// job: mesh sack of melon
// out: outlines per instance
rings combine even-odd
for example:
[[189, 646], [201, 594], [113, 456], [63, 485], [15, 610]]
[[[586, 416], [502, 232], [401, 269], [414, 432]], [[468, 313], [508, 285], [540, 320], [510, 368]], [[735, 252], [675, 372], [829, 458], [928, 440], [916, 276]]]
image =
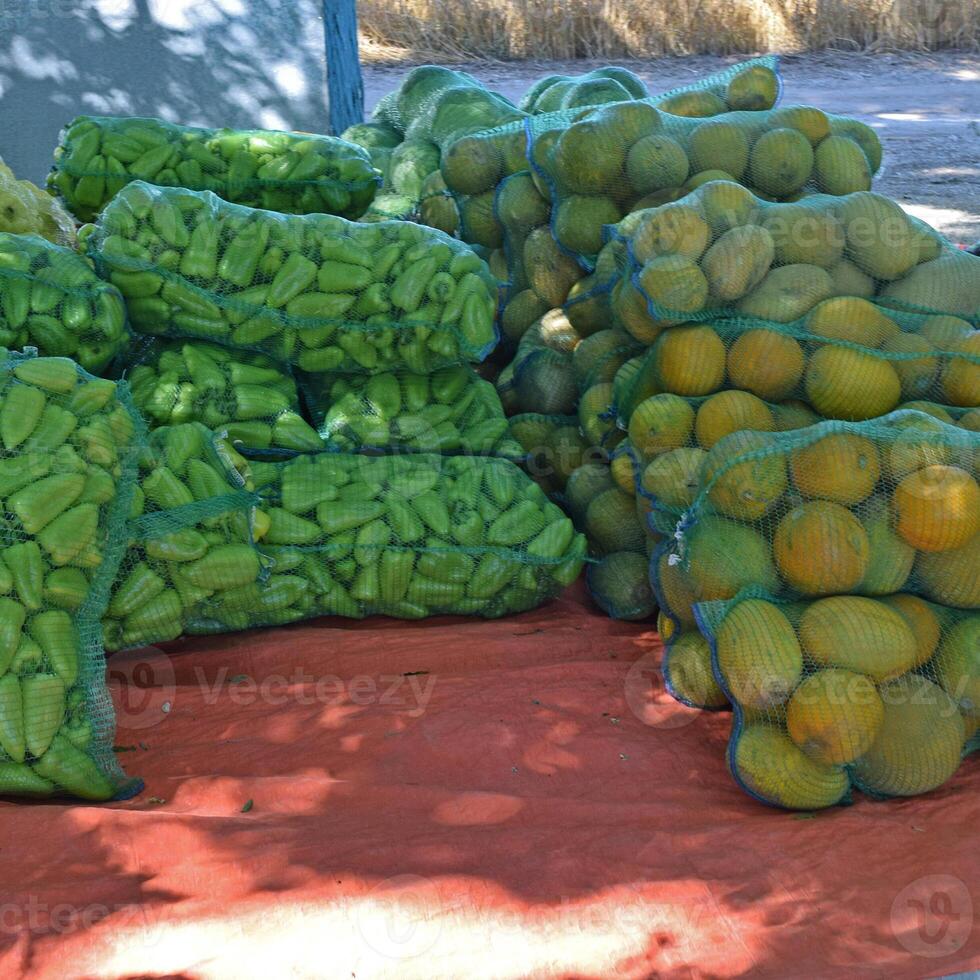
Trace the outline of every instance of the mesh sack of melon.
[[446, 613], [498, 617], [539, 606], [575, 579], [581, 568], [586, 547], [570, 521], [527, 476], [507, 460], [458, 456], [406, 455], [370, 456], [329, 452], [299, 456], [284, 462], [250, 461], [249, 476], [262, 501], [255, 517], [255, 536], [264, 569], [258, 580], [229, 593], [215, 594], [198, 604], [196, 615], [217, 630], [286, 623], [325, 614], [357, 618], [378, 614], [407, 619]]
[[151, 117], [78, 116], [62, 132], [48, 180], [48, 188], [59, 195], [80, 221], [91, 221], [120, 190], [133, 181], [212, 192], [229, 201], [283, 213], [329, 213], [357, 219], [372, 201], [380, 178], [363, 148], [334, 137], [264, 130], [207, 129], [184, 126]]
[[136, 493], [125, 530], [126, 551], [102, 619], [102, 634], [106, 648], [112, 651], [170, 641], [182, 635], [222, 631], [199, 614], [201, 604], [226, 600], [257, 580], [262, 568], [253, 544], [253, 523], [259, 498], [246, 487], [244, 462], [230, 445], [197, 421], [154, 429], [140, 457]]
[[127, 359], [126, 375], [132, 389], [135, 403], [152, 428], [198, 422], [212, 430], [220, 430], [228, 440], [255, 448], [276, 448], [304, 451], [324, 448], [323, 440], [301, 415], [296, 383], [288, 373], [265, 355], [233, 350], [202, 342], [147, 338], [142, 345], [136, 346]]
[[706, 644], [697, 636], [696, 603], [734, 598], [742, 589], [755, 587], [787, 601], [810, 600], [836, 594], [872, 597], [908, 592], [945, 606], [974, 610], [980, 607], [980, 514], [977, 482], [980, 418], [977, 411], [924, 406], [932, 411], [905, 410], [859, 424], [831, 421], [784, 433], [741, 431], [725, 436], [711, 448], [688, 484], [693, 501], [655, 556], [650, 568], [669, 647], [664, 669], [669, 690], [687, 704], [722, 707], [726, 700], [712, 680]]
[[100, 272], [122, 292], [134, 330], [152, 335], [207, 340], [235, 350], [255, 351], [310, 373], [373, 373], [399, 368], [426, 374], [445, 366], [483, 359], [495, 345], [496, 284], [485, 264], [470, 248], [432, 229], [406, 222], [357, 224], [329, 214], [286, 215], [229, 204], [209, 192], [198, 193], [135, 182], [125, 186], [82, 237]]
[[69, 248], [56, 245], [37, 235], [0, 233], [0, 345], [10, 348], [34, 347], [45, 356], [70, 356], [88, 371], [100, 373], [126, 345], [129, 338], [123, 299], [117, 288], [101, 280], [87, 261]]
[[447, 367], [428, 375], [397, 371], [371, 375], [341, 375], [317, 379], [304, 387], [304, 399], [326, 447], [346, 452], [367, 450], [492, 455], [518, 459], [523, 455], [520, 445], [509, 435], [509, 425], [496, 389], [468, 366]]
[[125, 385], [92, 377], [68, 359], [5, 354], [0, 364], [0, 494], [4, 501], [0, 550], [0, 795], [9, 796], [72, 795], [97, 801], [125, 797], [139, 790], [139, 782], [126, 779], [113, 753], [115, 718], [105, 681], [105, 663], [99, 623], [126, 546], [126, 521], [134, 496], [137, 460], [143, 444], [142, 426]]

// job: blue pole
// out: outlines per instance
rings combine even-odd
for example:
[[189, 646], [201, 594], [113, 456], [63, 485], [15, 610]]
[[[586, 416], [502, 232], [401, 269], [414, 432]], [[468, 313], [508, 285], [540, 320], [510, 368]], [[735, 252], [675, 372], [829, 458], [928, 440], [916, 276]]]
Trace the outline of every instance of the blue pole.
[[351, 125], [363, 120], [363, 86], [359, 61], [356, 0], [323, 0], [328, 96], [329, 126], [332, 133], [338, 135]]

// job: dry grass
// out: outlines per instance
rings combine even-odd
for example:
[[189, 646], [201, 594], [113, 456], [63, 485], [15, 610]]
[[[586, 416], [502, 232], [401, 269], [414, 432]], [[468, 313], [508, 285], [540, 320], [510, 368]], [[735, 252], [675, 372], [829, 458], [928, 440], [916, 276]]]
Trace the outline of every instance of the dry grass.
[[980, 45], [980, 0], [359, 0], [358, 9], [367, 57], [379, 60], [400, 56], [470, 59], [524, 59], [621, 58], [687, 54], [728, 54], [844, 48], [854, 50], [900, 50], [977, 49]]

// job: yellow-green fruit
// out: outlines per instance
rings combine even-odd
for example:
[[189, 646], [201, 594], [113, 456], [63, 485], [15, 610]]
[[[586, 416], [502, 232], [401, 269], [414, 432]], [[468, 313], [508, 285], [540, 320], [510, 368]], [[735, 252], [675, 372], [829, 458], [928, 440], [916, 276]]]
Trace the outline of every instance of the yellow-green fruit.
[[645, 555], [630, 551], [609, 553], [596, 564], [589, 567], [587, 577], [591, 595], [599, 607], [610, 616], [617, 619], [636, 621], [648, 618], [655, 613], [657, 606], [650, 586], [649, 575], [649, 563]]
[[849, 595], [836, 595], [812, 603], [803, 614], [799, 626], [800, 642], [809, 660], [820, 666], [842, 668], [866, 675], [878, 683], [898, 677], [913, 667], [919, 657], [917, 639], [907, 620], [896, 610], [875, 599]]
[[762, 709], [785, 702], [799, 683], [803, 668], [802, 652], [792, 625], [776, 604], [759, 599], [746, 599], [731, 608], [716, 630], [715, 645], [718, 666], [727, 689], [734, 701], [749, 708]]
[[573, 194], [590, 195], [604, 193], [623, 179], [623, 166], [625, 162], [626, 147], [623, 143], [610, 140], [607, 128], [597, 121], [583, 121], [570, 126], [562, 135], [555, 146], [552, 167], [554, 177], [562, 187]]
[[623, 434], [615, 427], [615, 419], [611, 417], [611, 406], [613, 394], [613, 385], [607, 381], [589, 387], [581, 397], [578, 408], [579, 425], [588, 443], [592, 446], [610, 446], [612, 438], [617, 432], [621, 440]]
[[881, 166], [882, 156], [882, 149], [880, 141], [875, 131], [868, 125], [855, 119], [844, 117], [835, 117], [831, 122], [831, 132], [835, 135], [847, 136], [856, 142], [863, 150], [871, 168], [872, 173], [876, 173]]
[[859, 503], [871, 495], [877, 484], [881, 470], [878, 450], [871, 440], [853, 433], [831, 433], [793, 451], [789, 454], [789, 469], [795, 487], [804, 497], [828, 500], [849, 506]]
[[814, 154], [809, 140], [797, 130], [786, 128], [771, 129], [759, 137], [753, 146], [750, 154], [749, 173], [752, 184], [764, 192], [779, 197], [794, 193], [802, 188], [810, 177], [814, 163]]
[[980, 609], [980, 548], [974, 540], [959, 548], [940, 552], [922, 552], [917, 556], [914, 573], [922, 595], [940, 604], [967, 609]]
[[506, 252], [501, 246], [491, 251], [487, 259], [487, 263], [491, 273], [495, 278], [502, 282], [507, 282], [509, 279], [509, 273]]
[[647, 136], [660, 130], [662, 126], [662, 117], [657, 109], [645, 102], [639, 101], [625, 101], [620, 103], [606, 105], [596, 111], [593, 116], [605, 127], [608, 139], [615, 139], [628, 146]]
[[681, 447], [664, 452], [653, 459], [644, 469], [641, 481], [642, 490], [652, 496], [656, 503], [680, 512], [693, 504], [698, 488], [699, 476], [707, 454], [701, 448]]
[[419, 207], [420, 218], [424, 225], [438, 229], [449, 235], [455, 235], [459, 222], [459, 210], [453, 197], [449, 192], [441, 172], [437, 171], [429, 175], [423, 182]]
[[867, 569], [857, 589], [863, 596], [884, 596], [899, 592], [904, 587], [910, 576], [915, 558], [915, 550], [892, 530], [888, 504], [882, 501], [876, 503], [863, 518], [862, 523], [867, 533], [870, 547]]
[[644, 532], [637, 519], [634, 498], [616, 487], [599, 493], [593, 500], [586, 510], [585, 531], [591, 546], [598, 554], [605, 555], [622, 551], [632, 551], [641, 554], [645, 552]]
[[740, 298], [753, 289], [764, 277], [769, 270], [774, 257], [773, 239], [766, 229], [756, 226], [743, 226], [724, 232], [706, 252], [701, 261], [701, 268], [707, 280], [711, 295], [721, 302], [727, 303]]
[[617, 223], [622, 215], [619, 207], [611, 197], [598, 196], [572, 195], [563, 199], [556, 209], [554, 219], [554, 235], [566, 249], [585, 255], [595, 255], [603, 245], [603, 226]]
[[695, 422], [695, 435], [700, 446], [708, 451], [725, 436], [740, 430], [774, 431], [775, 425], [771, 410], [761, 399], [745, 391], [730, 390], [716, 393], [707, 398], [698, 409]]
[[729, 349], [727, 363], [729, 380], [734, 387], [750, 392], [763, 399], [772, 402], [782, 401], [796, 389], [802, 377], [804, 368], [804, 353], [798, 342], [792, 337], [769, 330], [758, 328], [741, 333]]
[[[704, 466], [704, 481], [710, 502], [717, 511], [730, 517], [743, 520], [757, 520], [763, 517], [781, 497], [787, 486], [786, 458], [779, 452], [763, 452], [773, 444], [764, 433], [741, 431], [726, 436], [712, 447]], [[739, 461], [739, 457], [747, 455], [753, 457]]]
[[647, 261], [639, 272], [639, 283], [645, 294], [658, 310], [669, 316], [683, 316], [703, 310], [708, 294], [708, 282], [697, 263], [680, 255], [664, 255]]
[[609, 294], [605, 288], [606, 284], [598, 280], [594, 273], [574, 283], [569, 291], [565, 306], [565, 313], [577, 332], [584, 338], [608, 326], [611, 320], [611, 313], [609, 303]]
[[620, 326], [642, 344], [652, 344], [667, 326], [667, 322], [656, 319], [649, 313], [647, 297], [635, 287], [629, 277], [622, 277], [615, 285], [610, 295], [610, 303], [616, 325]]
[[631, 355], [637, 352], [638, 346], [629, 335], [620, 330], [606, 329], [597, 332], [582, 340], [576, 347], [573, 354], [573, 368], [577, 382], [582, 390], [601, 382], [611, 382], [619, 368]]
[[718, 685], [712, 671], [710, 646], [700, 633], [688, 631], [679, 634], [671, 643], [664, 665], [665, 679], [670, 693], [679, 700], [694, 707], [721, 708], [728, 704], [728, 698]]
[[526, 239], [523, 250], [524, 271], [530, 286], [540, 299], [551, 308], [560, 307], [564, 302], [573, 284], [584, 276], [584, 272], [575, 260], [560, 250], [549, 229], [545, 226], [533, 230]]
[[922, 321], [917, 332], [921, 336], [925, 338], [938, 349], [944, 351], [954, 351], [959, 343], [972, 335], [973, 329], [967, 321], [955, 316], [941, 315], [929, 316]]
[[692, 172], [696, 173], [708, 170], [723, 170], [737, 180], [742, 177], [748, 165], [749, 155], [749, 142], [744, 129], [735, 123], [727, 122], [722, 119], [702, 123], [696, 127], [690, 137], [689, 148]]
[[682, 191], [687, 194], [709, 183], [720, 182], [732, 182], [735, 178], [726, 171], [715, 169], [694, 172], [689, 176], [682, 186]]
[[884, 718], [875, 741], [867, 752], [854, 763], [854, 778], [863, 790], [887, 796], [912, 796], [935, 789], [951, 777], [959, 766], [965, 734], [964, 722], [951, 698], [939, 687], [923, 677], [913, 674], [893, 680], [879, 689], [884, 706]]
[[636, 194], [643, 195], [682, 184], [690, 171], [688, 158], [680, 144], [674, 139], [659, 133], [644, 137], [632, 145], [626, 157], [626, 175]]
[[963, 714], [976, 718], [980, 717], [980, 614], [975, 613], [951, 626], [941, 643], [936, 661], [937, 679], [949, 696], [955, 701]]
[[894, 280], [902, 277], [917, 264], [917, 251], [913, 226], [900, 206], [887, 198], [868, 191], [853, 194], [841, 199], [836, 212], [845, 229], [848, 257], [865, 272], [877, 280]]
[[501, 325], [504, 336], [511, 341], [516, 343], [531, 325], [549, 310], [549, 306], [531, 289], [525, 289], [516, 294], [506, 305], [501, 315]]
[[[661, 607], [661, 612], [665, 614], [669, 621], [677, 624], [680, 629], [697, 630], [693, 608], [698, 599], [695, 594], [694, 587], [686, 574], [679, 564], [671, 564], [669, 560], [670, 556], [664, 552], [657, 561], [657, 573], [654, 585]], [[661, 636], [666, 632], [661, 629]]]
[[841, 340], [872, 349], [880, 347], [885, 341], [900, 335], [901, 331], [897, 324], [872, 303], [866, 300], [854, 297], [832, 297], [823, 301], [811, 310], [807, 317], [806, 328], [811, 334], [829, 339]]
[[882, 456], [889, 479], [896, 484], [905, 476], [924, 467], [949, 463], [953, 457], [943, 423], [952, 423], [935, 415], [935, 408], [926, 413], [931, 417], [925, 418], [913, 417], [897, 419], [891, 423], [888, 442], [882, 446]]
[[495, 188], [502, 175], [502, 159], [499, 151], [492, 140], [471, 136], [466, 136], [452, 142], [441, 157], [441, 170], [446, 184], [454, 193], [468, 195], [479, 194]]
[[941, 378], [941, 387], [944, 400], [952, 405], [972, 408], [980, 405], [980, 330], [976, 330], [970, 335], [955, 343], [952, 348], [952, 355], [944, 366]]
[[841, 259], [845, 243], [844, 228], [831, 213], [809, 206], [784, 203], [766, 207], [761, 213], [761, 224], [769, 231], [773, 241], [776, 261], [779, 265], [790, 265], [799, 263], [817, 266], [827, 270], [834, 268]]
[[656, 382], [663, 391], [686, 396], [703, 396], [718, 390], [724, 384], [726, 365], [726, 354], [724, 342], [710, 324], [693, 324], [682, 326], [676, 326], [664, 331], [656, 340], [651, 355]]
[[572, 108], [598, 105], [632, 98], [626, 88], [613, 79], [586, 77], [566, 92], [562, 100], [562, 108]]
[[807, 397], [811, 405], [824, 417], [857, 421], [872, 418], [889, 413], [901, 400], [901, 387], [899, 377], [891, 363], [883, 357], [829, 344], [818, 349], [810, 358], [804, 380]]
[[641, 264], [655, 257], [674, 255], [696, 260], [703, 254], [711, 237], [711, 231], [707, 223], [696, 208], [685, 204], [675, 204], [641, 214], [632, 235], [630, 244], [634, 258]]
[[818, 423], [822, 419], [809, 406], [798, 400], [791, 400], [772, 406], [772, 409], [777, 432], [785, 432], [805, 428]]
[[497, 191], [496, 205], [498, 218], [509, 232], [525, 232], [537, 226], [548, 222], [550, 215], [550, 203], [539, 194], [529, 173], [519, 173], [511, 176], [501, 183]]
[[897, 593], [893, 595], [882, 597], [881, 601], [904, 617], [916, 638], [917, 654], [914, 667], [919, 667], [927, 663], [936, 651], [941, 636], [941, 625], [936, 614], [940, 607], [934, 607], [919, 597], [904, 593]]
[[851, 262], [847, 259], [842, 259], [827, 270], [831, 278], [833, 286], [832, 296], [851, 296], [869, 299], [874, 295], [875, 289], [874, 281]]
[[756, 722], [742, 729], [730, 757], [733, 775], [748, 792], [768, 803], [792, 810], [817, 810], [835, 805], [845, 797], [849, 787], [848, 776], [842, 767], [822, 764], [811, 759], [783, 731], [765, 722]]
[[797, 130], [805, 135], [813, 146], [817, 146], [822, 140], [830, 134], [830, 121], [826, 113], [815, 107], [801, 105], [784, 107], [774, 110], [768, 117], [770, 125], [782, 128], [789, 128]]
[[753, 65], [737, 73], [729, 82], [726, 89], [725, 97], [729, 107], [733, 110], [762, 110], [770, 108], [774, 105], [779, 93], [779, 81], [774, 71], [763, 65]]
[[868, 191], [871, 186], [872, 175], [869, 163], [862, 149], [852, 139], [842, 136], [829, 136], [817, 146], [814, 156], [814, 175], [819, 189], [824, 193], [839, 196], [861, 191]]
[[818, 303], [831, 295], [833, 287], [831, 279], [825, 270], [814, 265], [794, 264], [771, 269], [758, 285], [738, 302], [737, 309], [745, 315], [785, 323], [791, 322], [802, 316]]
[[695, 411], [685, 399], [673, 394], [659, 394], [645, 400], [637, 406], [629, 421], [628, 433], [631, 444], [642, 457], [649, 459], [661, 453], [688, 445], [691, 439], [695, 417]]
[[758, 208], [758, 202], [748, 189], [738, 184], [728, 181], [713, 181], [698, 187], [698, 199], [702, 213], [709, 226], [711, 233], [716, 236], [732, 228], [748, 224], [753, 213]]
[[575, 425], [560, 425], [554, 427], [548, 434], [545, 445], [546, 455], [551, 463], [554, 479], [559, 488], [563, 488], [567, 480], [574, 471], [581, 466], [589, 448]]
[[503, 228], [497, 220], [494, 211], [494, 191], [488, 191], [477, 195], [458, 198], [461, 225], [466, 241], [492, 249], [500, 247], [503, 243]]
[[608, 466], [598, 463], [585, 463], [573, 471], [567, 480], [564, 491], [564, 505], [577, 524], [582, 524], [589, 504], [598, 494], [613, 487], [614, 483]]
[[724, 600], [732, 598], [744, 588], [753, 586], [772, 592], [776, 591], [779, 583], [766, 540], [750, 527], [721, 517], [709, 516], [701, 519], [685, 536], [685, 571], [696, 601]]
[[902, 332], [886, 340], [882, 347], [885, 353], [899, 355], [890, 359], [900, 381], [902, 397], [908, 399], [916, 399], [925, 397], [932, 392], [939, 367], [939, 359], [934, 356], [906, 358], [908, 354], [935, 354], [935, 348], [921, 335]]
[[[980, 276], [976, 274], [977, 258], [959, 249], [947, 249], [938, 258], [918, 264], [900, 279], [885, 284], [879, 291], [879, 301], [887, 305], [895, 304], [905, 308], [938, 311], [956, 315], [970, 314], [980, 308]], [[916, 246], [913, 239], [911, 246]]]
[[726, 103], [718, 96], [706, 90], [679, 93], [658, 103], [658, 108], [663, 112], [678, 116], [689, 117], [709, 117], [724, 113], [727, 109]]
[[522, 411], [558, 415], [574, 413], [578, 397], [578, 392], [570, 362], [554, 352], [542, 352], [542, 356], [533, 356], [527, 359], [515, 373], [515, 384]]

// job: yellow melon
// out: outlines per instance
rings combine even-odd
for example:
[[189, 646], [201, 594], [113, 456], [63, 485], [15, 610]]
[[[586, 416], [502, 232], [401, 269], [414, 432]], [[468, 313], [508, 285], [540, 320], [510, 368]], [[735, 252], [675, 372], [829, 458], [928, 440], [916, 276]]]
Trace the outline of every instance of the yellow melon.
[[980, 529], [980, 487], [970, 473], [956, 466], [932, 465], [911, 473], [902, 480], [895, 489], [893, 499], [898, 533], [913, 547], [921, 551], [939, 552], [958, 548], [968, 543]]
[[768, 401], [781, 401], [789, 396], [797, 387], [802, 377], [804, 368], [804, 354], [799, 344], [793, 337], [770, 330], [760, 328], [749, 330], [739, 335], [728, 351], [727, 364], [728, 376], [733, 386], [752, 393]]
[[673, 394], [659, 394], [645, 400], [636, 407], [629, 421], [628, 434], [631, 445], [642, 457], [649, 459], [663, 452], [691, 444], [696, 411], [685, 399]]
[[694, 707], [719, 708], [728, 704], [728, 699], [718, 684], [712, 672], [710, 647], [699, 632], [686, 631], [677, 635], [671, 643], [664, 665], [664, 673], [669, 691], [676, 698]]
[[726, 352], [723, 341], [712, 327], [706, 324], [673, 327], [660, 335], [652, 348], [657, 380], [663, 389], [676, 395], [697, 396], [706, 395], [718, 390], [725, 381]]
[[[724, 515], [743, 520], [757, 520], [764, 516], [782, 496], [787, 486], [787, 472], [785, 457], [777, 451], [765, 452], [773, 444], [763, 433], [743, 431], [727, 435], [712, 447], [705, 462], [703, 476], [709, 499], [714, 508]], [[750, 457], [740, 461], [741, 456]]]
[[916, 638], [917, 654], [912, 667], [919, 667], [929, 661], [935, 652], [940, 639], [941, 625], [934, 609], [921, 598], [905, 593], [897, 593], [890, 596], [883, 596], [880, 600], [904, 617]]
[[789, 459], [789, 469], [794, 485], [806, 497], [824, 499], [847, 505], [857, 504], [868, 497], [876, 487], [880, 474], [880, 463], [877, 449], [870, 439], [847, 433], [832, 433], [791, 452]]
[[957, 703], [961, 712], [969, 717], [980, 718], [980, 613], [975, 613], [953, 624], [943, 639], [936, 659], [936, 671], [939, 682], [948, 695]]
[[890, 362], [882, 357], [828, 344], [819, 348], [810, 358], [805, 373], [804, 384], [808, 400], [823, 417], [850, 420], [863, 420], [887, 414], [898, 404], [901, 396], [901, 386], [898, 374]]
[[698, 408], [695, 421], [694, 431], [698, 444], [707, 451], [725, 436], [740, 430], [775, 431], [775, 425], [772, 411], [761, 399], [745, 391], [729, 390], [712, 394]]

